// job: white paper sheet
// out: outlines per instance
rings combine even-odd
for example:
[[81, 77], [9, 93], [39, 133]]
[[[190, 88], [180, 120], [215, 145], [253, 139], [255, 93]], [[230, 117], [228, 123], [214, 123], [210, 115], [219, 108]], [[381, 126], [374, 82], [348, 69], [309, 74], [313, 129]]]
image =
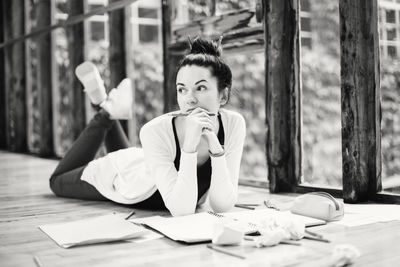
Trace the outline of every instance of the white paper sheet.
[[150, 231], [142, 227], [138, 226], [116, 215], [107, 215], [98, 217], [63, 223], [52, 224], [39, 226], [39, 228], [59, 245], [64, 248], [80, 245], [107, 242], [128, 239], [143, 235]]
[[345, 214], [343, 219], [339, 221], [333, 223], [342, 225], [350, 227], [363, 225], [380, 222], [384, 222], [396, 220], [400, 220], [400, 205], [373, 204], [345, 204], [345, 209], [344, 207]]

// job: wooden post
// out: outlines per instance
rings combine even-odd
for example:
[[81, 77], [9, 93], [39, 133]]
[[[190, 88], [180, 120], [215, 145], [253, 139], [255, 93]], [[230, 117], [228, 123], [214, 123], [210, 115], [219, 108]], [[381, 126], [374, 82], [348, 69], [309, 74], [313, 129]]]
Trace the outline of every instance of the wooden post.
[[266, 148], [269, 180], [271, 192], [292, 191], [294, 186], [299, 182], [301, 174], [301, 132], [299, 72], [299, 42], [298, 9], [299, 5], [298, 1], [286, 0], [273, 0], [264, 2], [264, 14], [265, 52], [266, 58], [265, 69], [266, 85], [267, 89], [266, 98], [266, 121], [267, 125]]
[[[49, 155], [53, 153], [52, 134], [52, 120], [51, 97], [51, 72], [52, 74], [51, 61], [52, 54], [51, 45], [51, 35], [50, 32], [27, 41], [26, 50], [26, 70], [27, 114], [28, 120], [27, 131], [28, 151], [42, 155]], [[34, 3], [28, 0], [25, 0], [26, 28], [26, 32], [30, 32], [35, 28], [42, 28], [51, 24], [51, 5], [50, 0], [45, 0]]]
[[[85, 126], [86, 122], [85, 115], [85, 100], [82, 86], [75, 74], [76, 67], [84, 61], [84, 29], [83, 22], [67, 27], [66, 31], [67, 35], [68, 49], [69, 65], [67, 70], [69, 82], [69, 89], [72, 93], [71, 110], [72, 117], [73, 133], [74, 139], [77, 138]], [[84, 13], [84, 5], [83, 1], [77, 0], [70, 0], [68, 3], [69, 16], [72, 16]]]
[[[125, 28], [125, 35], [124, 33], [125, 38], [124, 42], [125, 46], [125, 51], [126, 77], [130, 78], [132, 82], [133, 100], [135, 100], [135, 89], [134, 75], [135, 71], [134, 62], [133, 43], [132, 28], [132, 24], [131, 20], [132, 16], [132, 12], [131, 6], [124, 7], [124, 14], [125, 22], [124, 20]], [[127, 121], [128, 137], [132, 145], [138, 144], [138, 139], [137, 126], [136, 128], [137, 123], [135, 109], [135, 101], [134, 102], [134, 108], [133, 115], [131, 120]]]
[[[6, 49], [2, 48], [4, 49], [0, 49], [0, 148], [2, 149], [6, 148], [6, 118], [5, 116], [6, 112], [5, 97], [5, 93], [6, 87], [5, 86], [4, 59], [5, 61], [4, 54], [4, 50]], [[0, 18], [1, 16], [0, 23], [0, 43], [3, 43], [5, 41], [4, 34], [4, 29], [5, 25], [3, 20], [5, 16], [4, 11], [4, 2], [0, 0]]]
[[[24, 52], [25, 42], [19, 42], [4, 48], [5, 54], [5, 104], [6, 126], [6, 136], [7, 148], [12, 151], [19, 152], [26, 151], [26, 111], [25, 102], [26, 98], [25, 89], [25, 50]], [[3, 19], [4, 25], [4, 33], [6, 41], [20, 36], [24, 34], [24, 0], [3, 0], [4, 15]]]
[[381, 189], [381, 157], [380, 134], [380, 79], [378, 31], [378, 5], [377, 0], [366, 1], [362, 0], [339, 0], [340, 19], [341, 63], [342, 142], [343, 178], [343, 193], [345, 202], [354, 203], [369, 199], [368, 195], [372, 196]]
[[176, 80], [176, 67], [177, 65], [183, 57], [183, 54], [172, 54], [169, 48], [171, 44], [171, 34], [172, 36], [171, 27], [171, 6], [173, 1], [169, 0], [162, 0], [162, 30], [163, 58], [164, 80], [164, 112], [168, 112], [177, 108], [176, 91], [175, 78]]
[[[126, 66], [125, 39], [125, 13], [124, 9], [119, 9], [108, 13], [109, 29], [110, 42], [109, 47], [109, 58], [110, 80], [110, 89], [116, 87], [126, 77]], [[128, 127], [126, 121], [120, 121], [126, 133], [128, 132]], [[119, 0], [110, 0], [109, 3], [115, 2], [119, 2]]]

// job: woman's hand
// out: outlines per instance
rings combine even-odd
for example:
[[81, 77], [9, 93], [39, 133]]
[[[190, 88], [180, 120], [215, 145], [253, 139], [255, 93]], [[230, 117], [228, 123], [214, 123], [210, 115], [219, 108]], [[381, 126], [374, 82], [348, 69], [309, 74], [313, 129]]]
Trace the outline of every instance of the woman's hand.
[[[185, 128], [186, 126], [185, 134], [185, 138], [183, 148], [184, 152], [191, 153], [197, 151], [197, 147], [204, 132], [210, 132], [215, 135], [215, 123], [214, 118], [211, 117], [206, 110], [198, 107], [191, 112], [186, 118]], [[211, 133], [206, 133], [209, 134]], [[208, 142], [208, 138], [207, 139]]]

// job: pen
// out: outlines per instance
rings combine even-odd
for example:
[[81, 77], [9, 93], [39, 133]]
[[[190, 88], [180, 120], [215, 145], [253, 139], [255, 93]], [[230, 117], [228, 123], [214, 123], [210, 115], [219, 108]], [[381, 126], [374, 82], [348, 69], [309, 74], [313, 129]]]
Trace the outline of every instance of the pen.
[[248, 206], [247, 205], [239, 204], [235, 204], [235, 208], [236, 207], [247, 209], [253, 210], [256, 208]]
[[235, 253], [225, 249], [215, 246], [211, 244], [207, 244], [207, 248], [209, 248], [225, 254], [236, 257], [241, 259], [245, 259], [246, 257], [240, 254]]
[[135, 211], [133, 211], [129, 213], [125, 219], [126, 220], [127, 220], [135, 214]]
[[43, 267], [43, 265], [40, 260], [38, 256], [33, 256], [33, 260], [35, 263], [37, 267]]

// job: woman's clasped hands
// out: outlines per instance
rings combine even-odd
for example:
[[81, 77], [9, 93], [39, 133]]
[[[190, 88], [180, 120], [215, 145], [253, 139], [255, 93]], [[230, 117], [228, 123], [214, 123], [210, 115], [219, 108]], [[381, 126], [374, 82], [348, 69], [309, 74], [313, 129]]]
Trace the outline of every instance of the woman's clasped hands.
[[212, 153], [221, 151], [222, 147], [219, 142], [216, 134], [217, 120], [216, 114], [211, 113], [204, 109], [199, 107], [196, 108], [188, 111], [191, 113], [186, 117], [185, 128], [185, 139], [183, 149], [184, 151], [189, 153], [196, 152], [203, 135], [205, 137], [205, 141], [208, 143], [209, 149]]

